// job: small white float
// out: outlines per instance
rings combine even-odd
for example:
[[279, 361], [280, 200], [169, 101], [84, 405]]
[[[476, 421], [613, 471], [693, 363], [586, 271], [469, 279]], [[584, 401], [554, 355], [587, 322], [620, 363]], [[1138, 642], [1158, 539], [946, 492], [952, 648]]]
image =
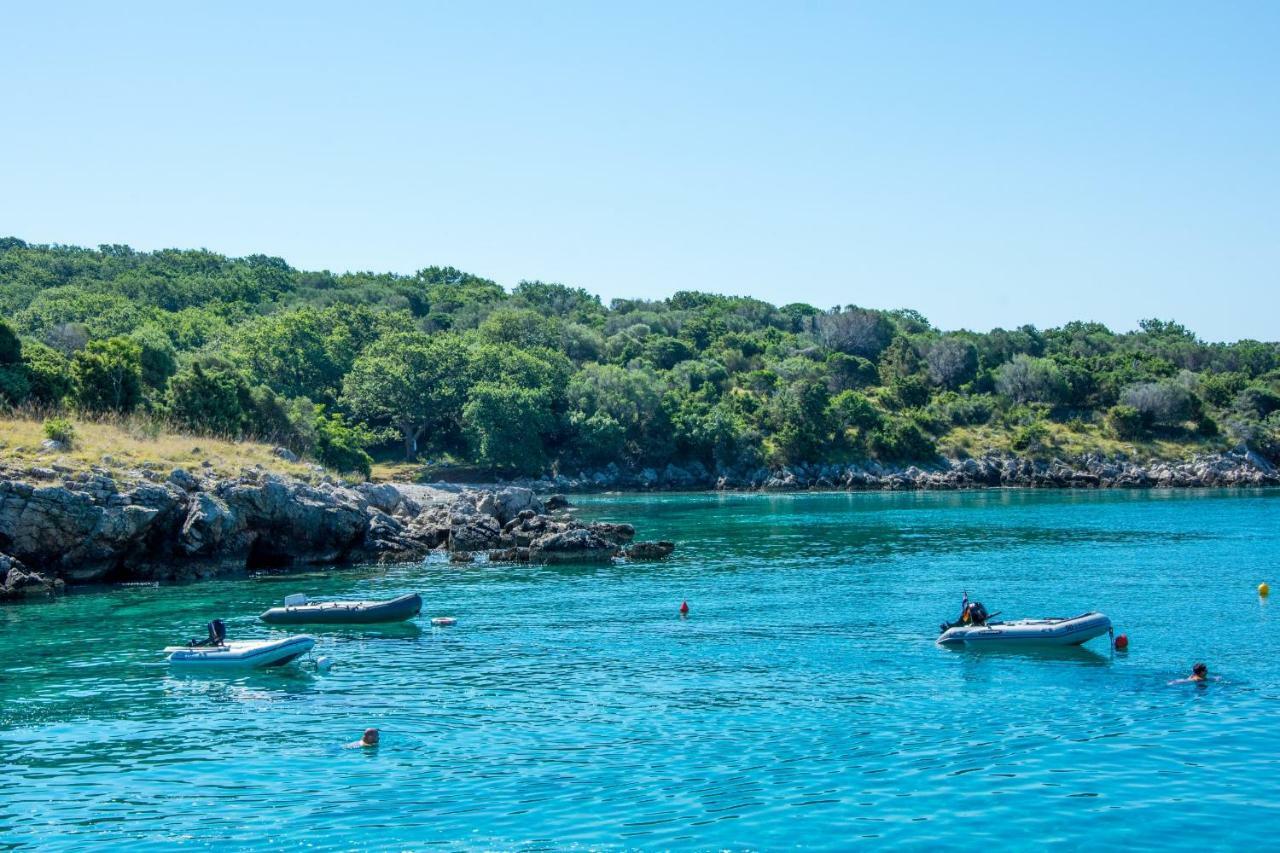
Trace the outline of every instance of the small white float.
[[451, 626], [456, 624], [456, 617], [442, 616], [440, 617], [435, 617], [431, 619], [431, 624], [435, 626]]
[[1103, 613], [1089, 612], [1075, 617], [1065, 618], [1058, 617], [1004, 621], [987, 620], [985, 624], [947, 626], [937, 640], [939, 645], [973, 648], [999, 648], [1061, 646], [1076, 646], [1108, 633], [1112, 627], [1111, 620]]

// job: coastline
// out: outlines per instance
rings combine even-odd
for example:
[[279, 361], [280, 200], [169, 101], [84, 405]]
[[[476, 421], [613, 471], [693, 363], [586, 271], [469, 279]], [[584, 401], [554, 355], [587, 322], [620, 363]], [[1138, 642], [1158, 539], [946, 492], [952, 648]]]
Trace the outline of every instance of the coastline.
[[[540, 493], [557, 492], [568, 493], [678, 491], [731, 491], [740, 492], [817, 490], [838, 491], [948, 490], [994, 488], [1094, 488], [1103, 489], [1259, 487], [1280, 486], [1280, 468], [1252, 449], [1243, 446], [1231, 451], [1201, 455], [1182, 461], [1145, 461], [1089, 455], [1075, 459], [1040, 460], [1012, 454], [995, 454], [966, 458], [940, 458], [933, 462], [897, 466], [878, 463], [815, 463], [769, 468], [709, 470], [698, 463], [682, 468], [670, 464], [663, 469], [622, 470], [613, 464], [594, 472], [499, 481], [484, 487], [520, 486]], [[448, 489], [463, 486], [438, 482], [417, 488]]]
[[136, 481], [116, 478], [104, 472], [84, 471], [51, 484], [46, 477], [32, 482], [0, 476], [0, 602], [52, 596], [75, 584], [190, 580], [306, 566], [417, 562], [433, 551], [448, 553], [452, 563], [471, 563], [482, 553], [489, 562], [607, 563], [619, 556], [629, 560], [663, 559], [675, 548], [673, 542], [636, 540], [632, 524], [577, 521], [563, 496], [541, 498], [529, 489], [510, 486], [496, 490], [427, 491], [374, 483], [344, 484], [326, 476], [314, 482], [251, 469], [234, 478], [216, 478], [178, 468], [162, 479], [157, 474]]
[[625, 472], [615, 466], [571, 478], [564, 475], [489, 484], [342, 483], [327, 476], [306, 480], [257, 468], [222, 478], [178, 468], [162, 479], [156, 471], [139, 471], [136, 479], [104, 471], [58, 472], [48, 468], [0, 471], [0, 601], [53, 595], [74, 584], [198, 579], [262, 569], [418, 561], [433, 551], [447, 552], [452, 563], [469, 563], [481, 554], [493, 562], [599, 563], [621, 556], [634, 560], [663, 559], [676, 546], [664, 540], [636, 541], [632, 524], [581, 523], [568, 513], [563, 493], [716, 491], [723, 492], [890, 491], [1013, 488], [1042, 489], [1150, 489], [1280, 487], [1280, 470], [1256, 452], [1242, 448], [1179, 462], [1139, 462], [1121, 459], [1037, 460], [1014, 456], [988, 456], [906, 466], [817, 464], [747, 471], [709, 471], [701, 466]]

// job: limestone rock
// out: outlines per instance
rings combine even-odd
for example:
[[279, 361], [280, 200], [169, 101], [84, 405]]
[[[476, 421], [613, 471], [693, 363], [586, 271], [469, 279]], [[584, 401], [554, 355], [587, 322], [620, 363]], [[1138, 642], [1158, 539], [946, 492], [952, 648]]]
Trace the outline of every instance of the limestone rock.
[[591, 532], [603, 539], [616, 545], [622, 545], [632, 540], [635, 535], [635, 529], [633, 525], [626, 523], [593, 522], [587, 527]]
[[644, 560], [658, 560], [663, 559], [671, 555], [675, 548], [675, 543], [664, 540], [658, 541], [643, 541], [635, 543], [626, 548], [624, 552], [628, 559], [639, 561]]
[[582, 563], [608, 563], [617, 552], [616, 545], [602, 538], [588, 529], [579, 528], [557, 533], [552, 533], [535, 540], [530, 548], [530, 561], [551, 564]]
[[449, 549], [455, 551], [482, 551], [494, 548], [500, 544], [502, 531], [495, 518], [486, 516], [475, 516], [451, 527], [449, 541]]

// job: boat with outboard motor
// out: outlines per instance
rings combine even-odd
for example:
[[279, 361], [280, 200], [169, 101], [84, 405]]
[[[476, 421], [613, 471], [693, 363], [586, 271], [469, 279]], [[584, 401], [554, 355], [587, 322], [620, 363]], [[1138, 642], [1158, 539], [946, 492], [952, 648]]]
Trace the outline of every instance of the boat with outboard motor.
[[987, 619], [979, 623], [944, 625], [936, 644], [947, 646], [963, 646], [967, 648], [995, 648], [1061, 646], [1077, 646], [1110, 632], [1112, 628], [1111, 620], [1103, 613], [1089, 612], [1073, 617], [1056, 617], [1002, 621]]
[[184, 645], [166, 647], [163, 651], [170, 664], [206, 668], [258, 668], [280, 666], [292, 662], [306, 653], [315, 645], [316, 639], [305, 634], [282, 638], [252, 641], [227, 641], [225, 627], [221, 620], [213, 620], [209, 625], [209, 638], [201, 641], [193, 640]]
[[272, 607], [259, 616], [262, 621], [272, 624], [369, 624], [401, 622], [412, 618], [420, 613], [422, 605], [421, 596], [415, 592], [385, 601], [309, 601], [305, 593], [286, 596], [283, 607]]

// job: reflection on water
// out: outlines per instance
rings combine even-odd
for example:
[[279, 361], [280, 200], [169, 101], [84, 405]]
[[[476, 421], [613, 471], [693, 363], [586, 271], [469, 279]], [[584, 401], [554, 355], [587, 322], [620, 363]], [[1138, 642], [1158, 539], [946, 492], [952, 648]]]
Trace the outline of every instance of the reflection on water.
[[[642, 535], [676, 539], [681, 547], [669, 562], [592, 568], [424, 564], [256, 576], [180, 586], [101, 588], [45, 604], [0, 608], [0, 844], [61, 849], [112, 846], [400, 848], [440, 842], [462, 847], [847, 848], [856, 837], [917, 846], [999, 843], [1011, 847], [1266, 847], [1280, 826], [1274, 720], [1280, 701], [1280, 642], [1254, 590], [1280, 556], [1276, 492], [1132, 493], [988, 492], [948, 494], [618, 496], [582, 500], [588, 515], [636, 522]], [[256, 616], [291, 592], [338, 597], [387, 597], [413, 590], [426, 597], [421, 620], [402, 626], [307, 626], [318, 645], [299, 666], [235, 676], [170, 671], [159, 649], [202, 633], [209, 618], [224, 618], [233, 639], [285, 635]], [[1010, 618], [1101, 609], [1133, 640], [1129, 654], [1111, 654], [1103, 637], [1084, 648], [968, 651], [936, 647], [937, 624], [955, 615], [964, 590]], [[1202, 688], [1167, 684], [1202, 658], [1225, 680]], [[342, 750], [369, 725], [384, 732], [377, 750]], [[322, 654], [337, 662], [323, 674], [308, 661]], [[437, 614], [459, 617], [454, 628], [431, 627]]]

